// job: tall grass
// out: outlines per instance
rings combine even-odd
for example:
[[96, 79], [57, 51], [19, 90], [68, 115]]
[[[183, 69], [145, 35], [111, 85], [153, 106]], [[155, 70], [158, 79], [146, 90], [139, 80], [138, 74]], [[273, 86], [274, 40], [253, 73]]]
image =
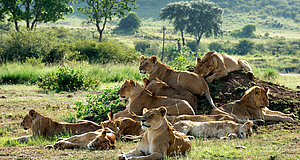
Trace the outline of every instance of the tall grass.
[[[143, 78], [139, 74], [138, 67], [138, 63], [128, 64], [109, 64], [105, 65], [95, 64], [90, 64], [82, 62], [72, 63], [64, 64], [72, 67], [77, 69], [81, 69], [84, 72], [90, 77], [93, 77], [103, 83], [116, 82], [122, 81], [125, 79], [141, 80]], [[0, 65], [0, 84], [33, 84], [37, 82], [41, 76], [45, 76], [48, 74], [57, 70], [57, 66], [52, 65], [52, 66], [39, 65], [35, 65], [30, 63], [19, 63], [15, 62], [13, 63], [6, 63]]]

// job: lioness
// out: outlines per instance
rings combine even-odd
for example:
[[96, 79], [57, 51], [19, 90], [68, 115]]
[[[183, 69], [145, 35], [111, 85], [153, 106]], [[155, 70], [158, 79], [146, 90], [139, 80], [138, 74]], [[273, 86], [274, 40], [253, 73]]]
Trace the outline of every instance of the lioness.
[[258, 86], [254, 86], [247, 90], [240, 100], [234, 101], [236, 102], [229, 103], [217, 108], [213, 109], [210, 114], [214, 115], [215, 114], [220, 114], [220, 112], [224, 113], [225, 112], [231, 115], [234, 115], [240, 119], [246, 120], [248, 119], [255, 120], [260, 119], [268, 121], [282, 121], [284, 122], [293, 120], [293, 114], [286, 114], [276, 111], [269, 110], [267, 107], [269, 105], [268, 96], [269, 89], [267, 88], [263, 88]]
[[171, 116], [167, 116], [167, 120], [173, 124], [174, 124], [179, 121], [185, 120], [189, 120], [194, 122], [198, 122], [215, 121], [219, 121], [228, 120], [240, 122], [240, 121], [233, 117], [227, 114], [219, 114], [217, 115], [187, 115]]
[[79, 135], [75, 135], [69, 138], [64, 139], [60, 140], [53, 145], [54, 146], [50, 145], [46, 146], [47, 149], [52, 149], [50, 148], [59, 149], [72, 149], [81, 148], [93, 150], [113, 149], [115, 148], [114, 143], [115, 142], [110, 140], [113, 139], [115, 140], [115, 135], [112, 133], [108, 133], [104, 130], [98, 130], [100, 131], [89, 132]]
[[164, 82], [158, 79], [149, 81], [147, 78], [144, 78], [143, 80], [145, 88], [149, 90], [153, 95], [158, 96], [166, 96], [171, 98], [182, 99], [187, 101], [193, 108], [196, 113], [197, 113], [197, 98], [190, 92], [183, 88], [178, 88], [176, 89], [171, 87]]
[[239, 124], [232, 121], [218, 121], [198, 122], [194, 122], [187, 120], [183, 120], [185, 121], [180, 121], [174, 124], [174, 129], [183, 133], [199, 137], [211, 137], [226, 138], [231, 135], [236, 135], [240, 138], [244, 138], [252, 135], [253, 134], [252, 129], [253, 122], [249, 121], [248, 121], [243, 124]]
[[194, 115], [195, 113], [193, 109], [189, 104], [187, 101], [183, 100], [164, 97], [157, 96], [153, 96], [150, 91], [146, 90], [146, 89], [136, 82], [132, 80], [128, 81], [126, 79], [124, 83], [118, 91], [119, 96], [121, 100], [124, 100], [129, 98], [129, 103], [126, 107], [130, 113], [131, 112], [132, 112], [138, 115], [142, 115], [143, 108], [147, 108], [149, 109], [153, 108], [157, 108], [161, 106], [165, 106], [168, 110], [168, 115], [179, 115], [183, 114]]
[[147, 130], [144, 135], [140, 143], [137, 148], [127, 153], [119, 155], [119, 160], [128, 159], [137, 159], [146, 160], [162, 159], [164, 156], [176, 154], [183, 154], [191, 149], [191, 143], [188, 137], [181, 133], [175, 131], [169, 124], [166, 118], [167, 109], [164, 107], [159, 107], [158, 109], [154, 109], [148, 110], [145, 107], [143, 116], [141, 116], [142, 126]]
[[102, 122], [101, 121], [102, 128], [109, 128], [115, 132], [118, 138], [120, 138], [123, 136], [129, 135], [138, 136], [144, 133], [144, 130], [142, 130], [141, 122], [140, 121], [136, 121], [130, 118], [126, 117], [121, 117], [117, 119], [112, 119], [112, 113], [110, 112], [109, 111], [108, 116], [109, 120]]
[[150, 76], [149, 75], [149, 80], [156, 80], [156, 77], [165, 82], [170, 86], [174, 88], [181, 88], [181, 87], [189, 91], [194, 94], [199, 95], [203, 95], [201, 94], [205, 93], [205, 95], [212, 107], [216, 107], [215, 106], [212, 99], [210, 95], [209, 89], [207, 84], [203, 77], [200, 76], [195, 73], [186, 71], [176, 71], [171, 69], [166, 65], [158, 61], [156, 56], [152, 56], [151, 58], [145, 58], [142, 54], [141, 59], [140, 66], [139, 68], [140, 74], [144, 74], [148, 73]]
[[101, 126], [96, 124], [96, 123], [89, 121], [84, 121], [80, 123], [68, 123], [58, 122], [54, 120], [49, 117], [42, 114], [34, 110], [30, 110], [28, 114], [24, 116], [22, 123], [21, 121], [21, 125], [25, 130], [29, 129], [32, 129], [32, 136], [21, 137], [13, 139], [11, 140], [18, 140], [22, 142], [28, 142], [29, 138], [33, 138], [37, 136], [50, 137], [52, 137], [59, 134], [64, 133], [80, 134], [85, 133], [91, 131], [95, 131], [102, 128]]
[[194, 72], [203, 77], [207, 75], [211, 72], [215, 73], [214, 74], [206, 78], [207, 82], [210, 83], [216, 78], [220, 78], [228, 75], [228, 73], [237, 70], [244, 69], [247, 73], [249, 76], [253, 77], [253, 73], [249, 64], [244, 60], [221, 53], [217, 53], [216, 51], [211, 51], [206, 54], [202, 59], [198, 58], [197, 59], [197, 64], [194, 70]]

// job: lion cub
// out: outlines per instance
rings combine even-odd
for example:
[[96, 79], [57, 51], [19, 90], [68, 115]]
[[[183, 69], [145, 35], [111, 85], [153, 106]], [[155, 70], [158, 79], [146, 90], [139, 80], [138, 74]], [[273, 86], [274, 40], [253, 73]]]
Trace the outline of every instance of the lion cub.
[[151, 92], [147, 90], [139, 84], [136, 82], [132, 80], [129, 81], [125, 80], [125, 82], [121, 87], [118, 92], [119, 96], [121, 100], [124, 100], [129, 98], [129, 103], [126, 107], [130, 113], [131, 112], [132, 112], [138, 115], [142, 115], [143, 108], [145, 108], [145, 107], [149, 109], [153, 108], [157, 108], [161, 106], [165, 106], [168, 110], [167, 114], [170, 115], [180, 115], [185, 114], [190, 115], [194, 115], [195, 113], [193, 109], [187, 101], [179, 99], [176, 99], [158, 96], [153, 96]]
[[253, 122], [252, 121], [248, 121], [243, 124], [236, 123], [232, 121], [218, 121], [198, 122], [193, 122], [189, 120], [183, 120], [185, 121], [180, 121], [174, 124], [174, 129], [183, 133], [199, 137], [211, 137], [226, 138], [231, 136], [229, 135], [236, 135], [240, 138], [244, 138], [252, 135], [253, 134], [252, 129]]

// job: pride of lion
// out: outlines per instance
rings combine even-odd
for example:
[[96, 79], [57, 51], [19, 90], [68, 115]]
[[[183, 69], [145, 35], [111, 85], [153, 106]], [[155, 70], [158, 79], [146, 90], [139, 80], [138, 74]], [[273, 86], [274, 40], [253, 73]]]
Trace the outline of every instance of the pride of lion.
[[[94, 150], [110, 149], [114, 149], [116, 140], [124, 139], [141, 140], [136, 148], [129, 152], [121, 154], [117, 157], [121, 160], [132, 159], [159, 159], [176, 154], [185, 154], [191, 150], [191, 142], [189, 137], [214, 137], [222, 139], [241, 138], [245, 138], [250, 137], [253, 133], [252, 129], [258, 122], [269, 121], [280, 121], [282, 122], [293, 121], [294, 115], [270, 110], [268, 97], [269, 89], [264, 87], [256, 86], [249, 88], [239, 100], [217, 107], [215, 105], [209, 91], [208, 83], [212, 82], [214, 79], [224, 77], [230, 72], [236, 70], [244, 69], [249, 76], [254, 76], [250, 66], [246, 61], [224, 54], [211, 51], [206, 54], [202, 59], [198, 58], [196, 67], [194, 72], [172, 70], [168, 66], [157, 60], [157, 57], [153, 56], [148, 58], [142, 55], [139, 70], [142, 75], [147, 73], [150, 77], [143, 79], [144, 86], [133, 80], [126, 80], [118, 91], [119, 98], [122, 100], [129, 100], [125, 110], [113, 114], [109, 112], [107, 121], [101, 122], [101, 126], [91, 121], [81, 120], [76, 123], [68, 123], [58, 122], [47, 116], [35, 110], [30, 110], [28, 114], [23, 118], [21, 125], [25, 129], [32, 129], [32, 136], [27, 136], [11, 139], [23, 142], [28, 142], [28, 140], [41, 136], [48, 138], [65, 133], [75, 135], [69, 138], [59, 139], [55, 144], [44, 147], [50, 149], [74, 149], [78, 148]], [[201, 95], [204, 94], [212, 107], [212, 109], [209, 115], [197, 115], [197, 99], [196, 95]], [[205, 79], [203, 78], [213, 71], [213, 74]]]

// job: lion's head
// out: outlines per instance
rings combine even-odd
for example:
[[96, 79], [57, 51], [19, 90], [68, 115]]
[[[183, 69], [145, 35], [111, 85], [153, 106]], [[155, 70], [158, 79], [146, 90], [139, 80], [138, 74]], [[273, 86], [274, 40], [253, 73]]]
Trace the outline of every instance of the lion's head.
[[167, 112], [167, 109], [164, 107], [160, 107], [156, 109], [151, 109], [149, 110], [146, 108], [143, 109], [143, 115], [139, 118], [141, 118], [142, 128], [145, 129], [155, 129], [159, 128], [162, 124]]
[[194, 69], [194, 72], [200, 75], [201, 76], [205, 76], [209, 74], [214, 68], [214, 66], [210, 60], [209, 60], [212, 54], [217, 52], [214, 51], [211, 51], [207, 53], [202, 59], [201, 61], [201, 58], [197, 58], [197, 63]]
[[119, 121], [116, 121], [112, 120], [112, 112], [109, 112], [108, 115], [109, 120], [102, 122], [101, 123], [102, 128], [105, 129], [103, 128], [108, 128], [115, 132], [116, 133], [120, 132], [119, 131]]
[[139, 70], [141, 75], [143, 75], [147, 73], [149, 73], [153, 70], [153, 66], [157, 63], [157, 57], [155, 56], [150, 57], [152, 58], [145, 58], [143, 55], [140, 57], [141, 59]]
[[244, 95], [241, 99], [241, 101], [251, 101], [255, 103], [256, 105], [256, 107], [263, 108], [269, 106], [268, 96], [269, 90], [268, 88], [264, 87], [254, 86], [247, 90]]
[[246, 122], [242, 125], [240, 127], [238, 132], [238, 136], [241, 138], [243, 138], [250, 137], [253, 133], [252, 129], [253, 123], [252, 121], [248, 121]]
[[36, 114], [36, 111], [34, 110], [30, 110], [28, 114], [24, 116], [22, 123], [21, 121], [21, 126], [26, 130], [31, 128], [34, 118]]
[[106, 131], [104, 131], [106, 130], [102, 131], [100, 135], [98, 136], [87, 145], [88, 149], [93, 150], [99, 150], [110, 149], [114, 149], [115, 147], [106, 136]]
[[137, 83], [132, 80], [129, 81], [127, 80], [126, 79], [124, 83], [118, 91], [119, 97], [121, 100], [125, 100], [129, 98], [133, 93], [134, 95], [134, 88], [136, 84]]

